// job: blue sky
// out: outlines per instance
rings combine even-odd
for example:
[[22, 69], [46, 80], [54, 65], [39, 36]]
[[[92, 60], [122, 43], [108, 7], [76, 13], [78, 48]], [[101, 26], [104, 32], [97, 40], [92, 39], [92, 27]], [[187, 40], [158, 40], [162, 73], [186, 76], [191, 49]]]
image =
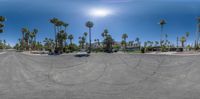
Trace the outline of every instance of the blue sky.
[[[67, 32], [74, 35], [74, 42], [77, 43], [78, 41], [78, 37], [89, 30], [85, 26], [85, 22], [89, 20], [93, 21], [95, 25], [92, 31], [92, 37], [93, 39], [97, 38], [102, 39], [101, 34], [105, 28], [107, 28], [116, 41], [121, 41], [121, 36], [123, 33], [127, 33], [129, 37], [128, 40], [135, 40], [136, 36], [140, 38], [142, 42], [144, 41], [151, 40], [155, 41], [160, 39], [160, 27], [158, 23], [160, 19], [166, 19], [167, 23], [164, 28], [164, 33], [167, 33], [169, 36], [169, 40], [175, 43], [177, 36], [181, 36], [185, 34], [185, 32], [190, 32], [190, 36], [187, 42], [193, 43], [194, 41], [196, 29], [196, 19], [200, 14], [200, 0], [0, 0], [0, 15], [4, 16], [7, 18], [5, 30], [4, 34], [0, 34], [0, 39], [5, 39], [12, 45], [16, 43], [21, 36], [21, 28], [26, 27], [30, 29], [36, 28], [40, 29], [37, 38], [39, 41], [43, 41], [44, 37], [54, 38], [53, 27], [49, 22], [50, 18], [56, 17], [70, 24], [69, 25]], [[109, 9], [113, 13], [105, 17], [91, 17], [89, 14], [91, 9]]]

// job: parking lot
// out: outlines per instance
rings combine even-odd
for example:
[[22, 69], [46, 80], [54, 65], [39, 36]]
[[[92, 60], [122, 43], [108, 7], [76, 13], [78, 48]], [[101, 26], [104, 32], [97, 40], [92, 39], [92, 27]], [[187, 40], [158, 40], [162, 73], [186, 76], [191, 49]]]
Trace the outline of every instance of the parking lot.
[[27, 55], [14, 51], [10, 51], [0, 55], [0, 99], [199, 99], [200, 95], [200, 60], [199, 62], [200, 56], [178, 56], [156, 55], [134, 54], [126, 54], [120, 53], [110, 54], [102, 53], [92, 54], [88, 57], [74, 57], [74, 55], [46, 56], [35, 56]]

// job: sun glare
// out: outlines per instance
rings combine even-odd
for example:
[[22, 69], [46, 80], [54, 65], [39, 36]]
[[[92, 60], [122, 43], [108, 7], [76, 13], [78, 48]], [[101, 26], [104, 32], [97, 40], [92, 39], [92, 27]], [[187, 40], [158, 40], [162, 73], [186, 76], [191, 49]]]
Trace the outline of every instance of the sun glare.
[[92, 16], [101, 17], [109, 16], [107, 15], [111, 14], [111, 11], [108, 9], [92, 9], [90, 12], [91, 17]]

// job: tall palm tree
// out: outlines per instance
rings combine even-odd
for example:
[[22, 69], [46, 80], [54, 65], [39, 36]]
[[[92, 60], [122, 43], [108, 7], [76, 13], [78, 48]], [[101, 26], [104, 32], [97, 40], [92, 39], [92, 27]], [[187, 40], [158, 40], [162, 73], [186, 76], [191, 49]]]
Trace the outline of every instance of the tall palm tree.
[[34, 41], [32, 41], [34, 49], [35, 51], [36, 47], [35, 49], [36, 46], [36, 42], [38, 42], [36, 40], [38, 31], [39, 30], [35, 28], [34, 30], [33, 28], [33, 31], [32, 36], [33, 34]]
[[29, 43], [30, 35], [30, 31], [28, 30], [25, 34], [25, 38], [26, 46], [26, 50], [29, 50]]
[[57, 18], [54, 18], [50, 19], [50, 24], [51, 22], [54, 26], [55, 39], [53, 40], [55, 40], [55, 44], [56, 44], [55, 48], [57, 48], [57, 32], [56, 25], [59, 20]]
[[167, 22], [163, 19], [161, 19], [159, 23], [159, 24], [161, 27], [161, 33], [160, 42], [160, 46], [162, 46], [162, 42], [163, 34], [163, 28], [166, 23]]
[[63, 24], [64, 26], [64, 22], [59, 20], [54, 24], [57, 26], [57, 30], [59, 31], [56, 32], [60, 32], [62, 29]]
[[34, 38], [34, 42], [36, 42], [36, 38], [38, 31], [38, 29], [33, 29]]
[[68, 37], [70, 41], [70, 45], [72, 45], [72, 41], [74, 37], [73, 36], [71, 33]]
[[5, 31], [2, 29], [4, 26], [3, 22], [7, 19], [4, 18], [6, 17], [0, 16], [0, 33], [3, 33]]
[[[190, 34], [190, 32], [186, 32], [185, 34], [187, 41]], [[186, 45], [187, 47], [187, 44]]]
[[87, 21], [85, 25], [87, 25], [85, 26], [89, 28], [89, 52], [91, 52], [91, 29], [94, 25], [93, 22], [89, 21], [88, 22]]
[[125, 50], [127, 45], [126, 42], [127, 44], [126, 40], [128, 37], [128, 36], [125, 32], [122, 36], [122, 38], [125, 42]]
[[67, 38], [67, 31], [66, 33], [67, 29], [67, 27], [70, 25], [68, 23], [64, 23], [63, 25], [65, 29], [64, 28], [65, 33], [64, 42], [65, 47], [67, 44], [67, 40], [66, 42]]
[[31, 47], [31, 51], [33, 49], [34, 43], [33, 38], [34, 40], [35, 34], [36, 33], [32, 32], [30, 34], [30, 42], [29, 40]]
[[65, 32], [66, 34], [66, 30], [69, 25], [68, 23], [64, 23], [63, 25], [65, 29], [64, 28]]

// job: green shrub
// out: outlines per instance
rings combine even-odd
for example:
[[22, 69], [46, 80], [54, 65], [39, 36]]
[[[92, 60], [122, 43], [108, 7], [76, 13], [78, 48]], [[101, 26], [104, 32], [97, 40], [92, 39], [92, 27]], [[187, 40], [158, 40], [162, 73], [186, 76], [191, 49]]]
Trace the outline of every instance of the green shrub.
[[145, 53], [145, 48], [143, 46], [141, 49], [141, 53]]

